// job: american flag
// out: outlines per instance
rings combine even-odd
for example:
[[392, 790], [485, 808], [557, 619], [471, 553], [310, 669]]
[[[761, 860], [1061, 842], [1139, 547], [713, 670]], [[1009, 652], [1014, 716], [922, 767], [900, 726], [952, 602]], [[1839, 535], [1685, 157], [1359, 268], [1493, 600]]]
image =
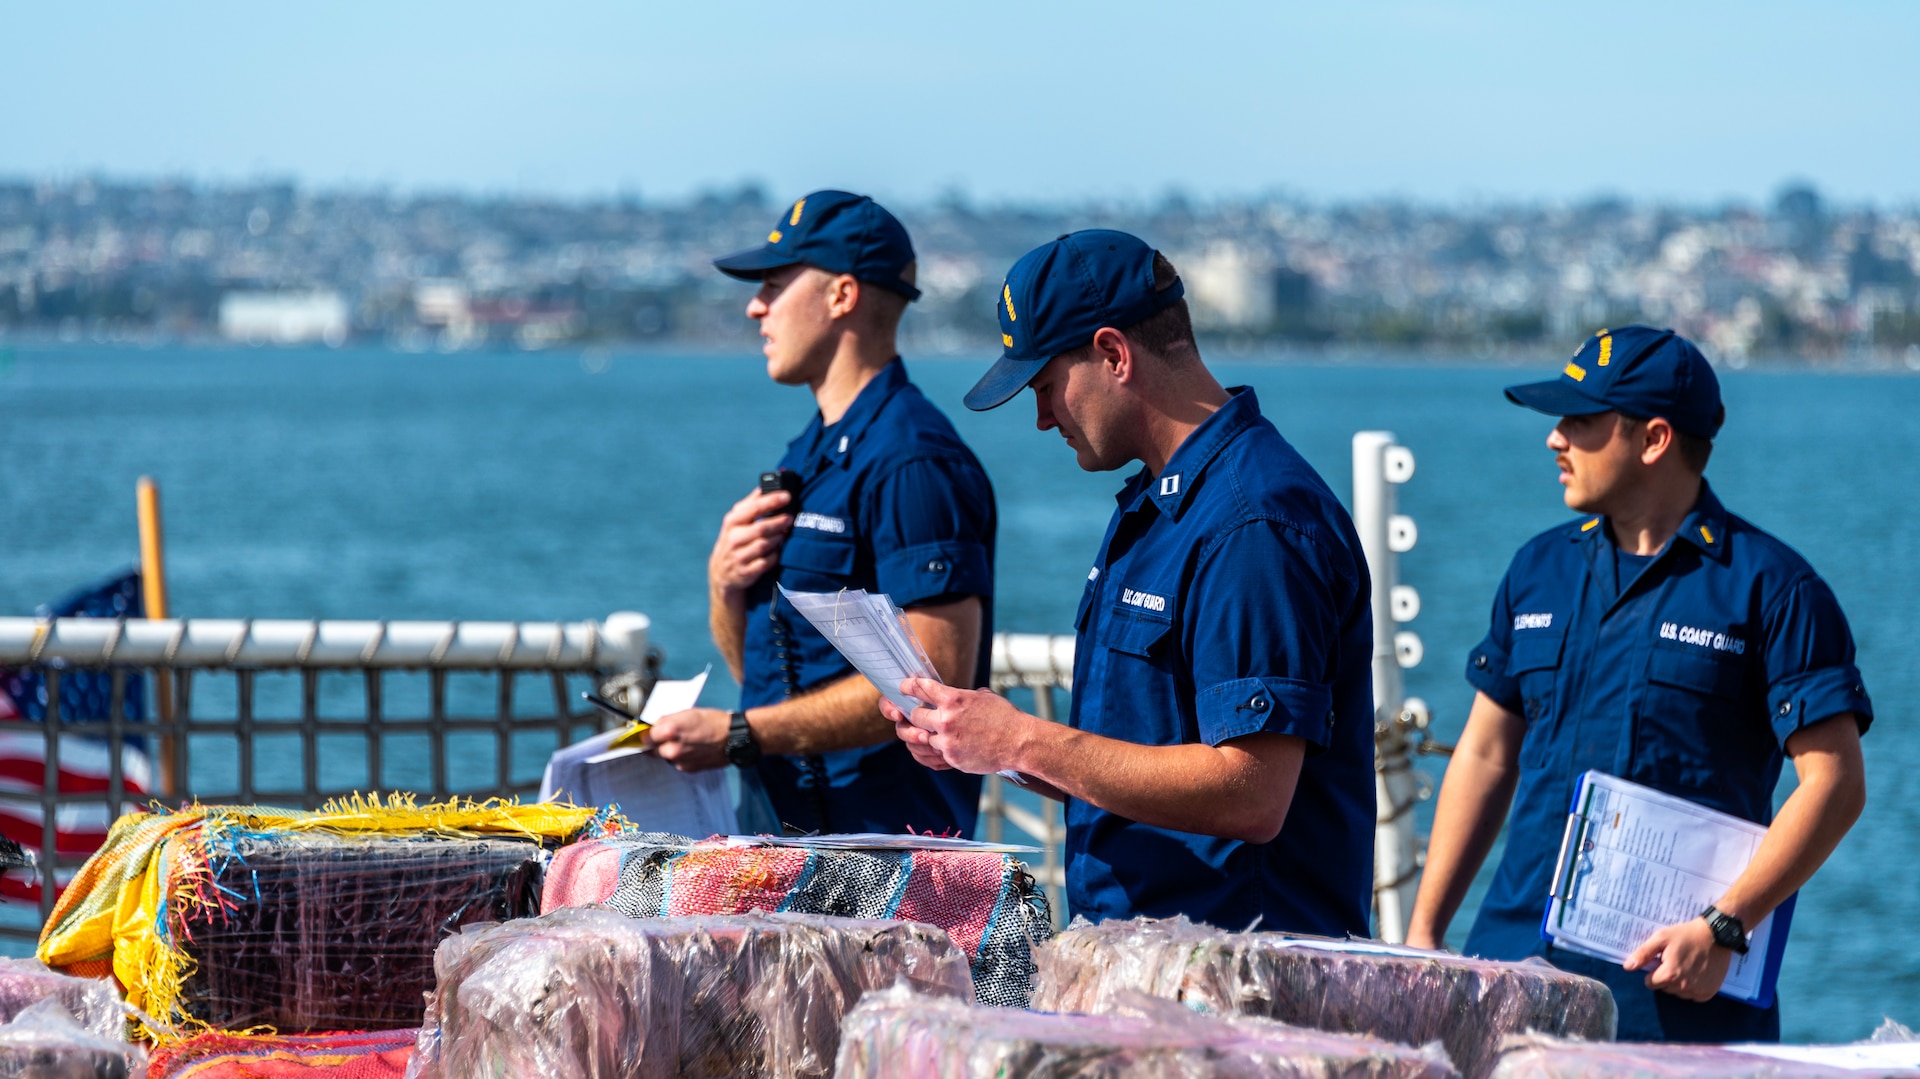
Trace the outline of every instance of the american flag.
[[[0, 669], [0, 794], [20, 797], [0, 797], [0, 837], [9, 838], [44, 862], [44, 815], [37, 800], [45, 788], [46, 742], [42, 727], [48, 704], [47, 680], [39, 671]], [[106, 740], [66, 729], [60, 738], [58, 785], [61, 793], [103, 795], [100, 803], [60, 806], [55, 816], [55, 840], [59, 855], [72, 861], [86, 857], [101, 846], [111, 822], [105, 800], [111, 762]], [[144, 618], [140, 574], [130, 570], [76, 592], [59, 603], [38, 607], [36, 617]], [[63, 724], [107, 720], [112, 680], [105, 671], [61, 671], [59, 713]], [[152, 766], [138, 739], [129, 738], [121, 757], [127, 808], [142, 803], [153, 786]], [[0, 899], [39, 903], [42, 883], [29, 873], [0, 871]], [[124, 718], [137, 721], [147, 714], [144, 677], [130, 673], [124, 681]], [[55, 886], [63, 888], [73, 871], [59, 873]]]

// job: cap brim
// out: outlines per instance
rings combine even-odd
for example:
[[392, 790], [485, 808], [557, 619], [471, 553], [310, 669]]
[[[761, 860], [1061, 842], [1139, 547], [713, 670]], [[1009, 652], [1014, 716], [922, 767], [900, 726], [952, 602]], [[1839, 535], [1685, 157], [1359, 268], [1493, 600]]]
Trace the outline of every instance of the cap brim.
[[1016, 359], [1003, 355], [995, 363], [966, 395], [963, 400], [966, 407], [974, 411], [987, 411], [1005, 403], [1025, 388], [1047, 363], [1046, 359]]
[[1507, 386], [1504, 393], [1510, 401], [1548, 415], [1559, 416], [1583, 416], [1609, 411], [1613, 407], [1584, 395], [1561, 379]]
[[797, 264], [801, 260], [786, 252], [781, 251], [769, 245], [764, 245], [713, 259], [713, 265], [723, 273], [741, 280], [758, 281], [770, 271]]

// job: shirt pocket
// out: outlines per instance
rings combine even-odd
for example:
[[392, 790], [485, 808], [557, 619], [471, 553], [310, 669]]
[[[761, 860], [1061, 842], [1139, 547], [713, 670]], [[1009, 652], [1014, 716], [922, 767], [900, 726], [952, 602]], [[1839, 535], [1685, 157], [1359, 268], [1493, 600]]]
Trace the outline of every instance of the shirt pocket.
[[1527, 726], [1519, 762], [1523, 768], [1542, 768], [1551, 757], [1560, 722], [1559, 710], [1556, 706], [1556, 686], [1565, 640], [1565, 629], [1526, 629], [1516, 633], [1511, 646], [1506, 674], [1517, 684], [1521, 696], [1523, 716]]
[[1155, 658], [1161, 641], [1171, 629], [1171, 621], [1169, 617], [1139, 610], [1130, 606], [1115, 605], [1110, 612], [1100, 632], [1100, 643], [1111, 650], [1144, 659]]
[[808, 529], [794, 529], [780, 553], [781, 583], [793, 591], [832, 591], [853, 585], [852, 577], [856, 563], [856, 542], [852, 536], [839, 536]]
[[1170, 616], [1122, 604], [1109, 605], [1097, 629], [1097, 640], [1104, 652], [1104, 669], [1100, 674], [1100, 716], [1092, 720], [1098, 733], [1140, 744], [1155, 745], [1175, 744], [1183, 740], [1181, 712], [1177, 701], [1172, 656], [1175, 644]]
[[1663, 787], [1681, 786], [1707, 793], [1722, 787], [1721, 771], [1738, 771], [1753, 764], [1748, 758], [1764, 759], [1766, 746], [1739, 729], [1740, 703], [1746, 672], [1743, 656], [1700, 649], [1683, 649], [1655, 646], [1649, 658], [1646, 689], [1636, 724], [1631, 778]]

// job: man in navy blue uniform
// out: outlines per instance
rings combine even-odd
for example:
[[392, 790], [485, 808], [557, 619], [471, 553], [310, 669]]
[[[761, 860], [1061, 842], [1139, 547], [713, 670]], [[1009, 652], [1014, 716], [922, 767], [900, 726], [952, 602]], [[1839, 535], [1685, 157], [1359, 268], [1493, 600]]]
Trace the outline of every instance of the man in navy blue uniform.
[[[1723, 507], [1702, 475], [1725, 414], [1713, 369], [1691, 343], [1669, 331], [1633, 326], [1594, 335], [1554, 380], [1508, 387], [1510, 400], [1561, 418], [1546, 441], [1558, 462], [1566, 505], [1583, 516], [1531, 539], [1515, 557], [1495, 597], [1490, 632], [1470, 653], [1466, 674], [1477, 695], [1439, 796], [1424, 877], [1409, 926], [1408, 942], [1436, 948], [1510, 810], [1504, 854], [1464, 949], [1470, 954], [1510, 960], [1542, 955], [1558, 966], [1605, 980], [1616, 994], [1622, 1040], [1709, 1042], [1779, 1040], [1779, 1013], [1715, 995], [1749, 930], [1812, 876], [1858, 817], [1866, 797], [1859, 737], [1873, 719], [1847, 623], [1832, 592], [1798, 553]], [[1620, 966], [1548, 946], [1540, 934], [1553, 869], [1575, 783], [1587, 769], [1615, 775], [1770, 827], [1748, 870], [1698, 917], [1659, 929]], [[1776, 816], [1772, 799], [1786, 757], [1792, 759], [1800, 783]]]
[[989, 674], [996, 510], [987, 476], [945, 416], [909, 381], [894, 340], [906, 304], [918, 297], [913, 248], [902, 224], [869, 197], [818, 190], [783, 211], [763, 246], [715, 260], [722, 272], [760, 284], [746, 314], [760, 323], [769, 376], [780, 384], [809, 386], [820, 410], [779, 463], [801, 483], [797, 501], [786, 491], [748, 494], [726, 514], [708, 566], [712, 636], [742, 688], [741, 710], [693, 709], [664, 717], [649, 734], [661, 757], [688, 771], [738, 765], [749, 788], [760, 779], [782, 824], [822, 832], [972, 832], [980, 793], [979, 777], [932, 773], [915, 764], [877, 708], [879, 693], [781, 596], [776, 585], [798, 592], [857, 588], [886, 593], [900, 604], [942, 678], [958, 686], [984, 685]]
[[923, 762], [973, 773], [1018, 770], [1038, 792], [1066, 802], [1066, 887], [1072, 911], [1094, 919], [1182, 915], [1211, 924], [1340, 935], [1367, 932], [1374, 828], [1369, 577], [1349, 516], [1319, 476], [1262, 415], [1251, 388], [1223, 389], [1200, 359], [1180, 281], [1165, 257], [1127, 233], [1091, 229], [1060, 238], [1024, 256], [1009, 272], [998, 303], [1003, 355], [965, 398], [970, 409], [992, 409], [1031, 386], [1040, 430], [1058, 430], [1089, 472], [1144, 464], [1122, 489], [1079, 601], [1071, 721], [1061, 726], [1021, 712], [998, 695], [909, 680], [903, 688], [928, 705], [907, 716], [883, 706]]

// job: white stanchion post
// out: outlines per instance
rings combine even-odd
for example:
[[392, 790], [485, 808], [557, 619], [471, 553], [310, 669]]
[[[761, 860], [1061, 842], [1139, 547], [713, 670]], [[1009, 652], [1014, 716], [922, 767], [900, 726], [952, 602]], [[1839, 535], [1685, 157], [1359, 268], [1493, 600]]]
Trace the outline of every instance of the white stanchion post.
[[1397, 444], [1391, 431], [1363, 431], [1353, 437], [1353, 518], [1368, 564], [1372, 587], [1377, 822], [1376, 826], [1374, 905], [1377, 935], [1388, 942], [1403, 942], [1418, 880], [1421, 853], [1413, 819], [1414, 806], [1420, 798], [1419, 783], [1412, 766], [1409, 727], [1401, 717], [1415, 707], [1424, 713], [1425, 703], [1405, 698], [1402, 669], [1419, 664], [1425, 648], [1416, 633], [1398, 628], [1419, 615], [1420, 597], [1415, 589], [1398, 581], [1398, 555], [1414, 548], [1419, 534], [1412, 519], [1397, 513], [1396, 487], [1412, 477], [1416, 463], [1410, 450]]

